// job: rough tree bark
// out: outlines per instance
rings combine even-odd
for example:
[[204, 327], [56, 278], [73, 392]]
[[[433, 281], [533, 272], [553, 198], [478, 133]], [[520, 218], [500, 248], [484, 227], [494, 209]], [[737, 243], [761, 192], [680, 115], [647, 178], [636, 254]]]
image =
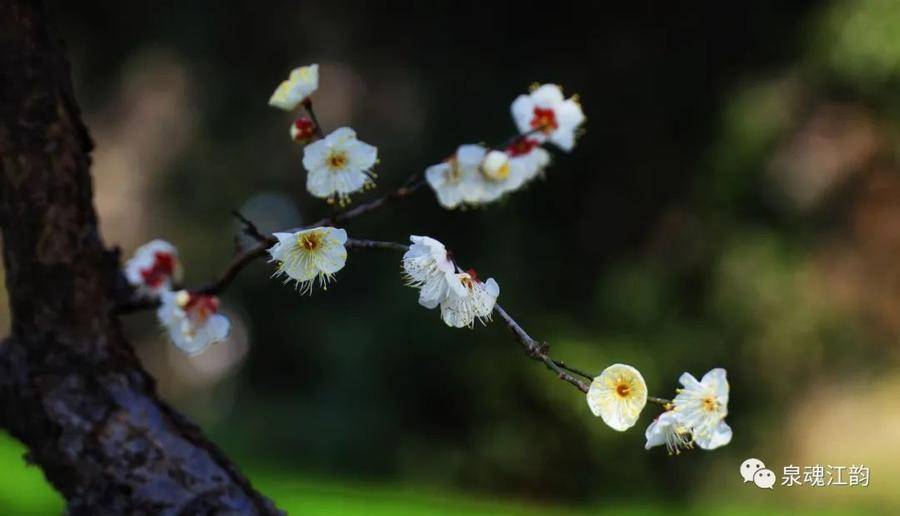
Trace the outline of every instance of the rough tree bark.
[[42, 468], [47, 479], [67, 500], [70, 514], [227, 514], [279, 513], [272, 503], [256, 492], [231, 462], [196, 427], [158, 398], [153, 379], [145, 372], [122, 333], [114, 308], [125, 290], [117, 252], [106, 248], [98, 231], [89, 170], [92, 143], [73, 96], [68, 65], [60, 42], [52, 33], [43, 3], [25, 0], [0, 0], [0, 221], [13, 333], [0, 346], [0, 425], [29, 447], [28, 459]]

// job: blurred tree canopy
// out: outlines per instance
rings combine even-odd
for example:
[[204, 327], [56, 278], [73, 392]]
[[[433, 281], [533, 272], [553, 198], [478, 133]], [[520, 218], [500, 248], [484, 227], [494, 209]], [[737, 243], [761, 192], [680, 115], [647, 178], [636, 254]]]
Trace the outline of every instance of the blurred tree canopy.
[[587, 131], [572, 155], [557, 153], [547, 178], [494, 207], [457, 212], [442, 211], [429, 191], [350, 225], [350, 236], [402, 241], [410, 234], [432, 234], [502, 287], [499, 302], [566, 361], [597, 370], [617, 360], [638, 366], [655, 395], [670, 394], [681, 371], [699, 374], [715, 366], [727, 367], [732, 386], [731, 421], [736, 440], [720, 453], [693, 452], [674, 459], [643, 451], [643, 432], [614, 433], [588, 413], [582, 397], [524, 358], [500, 325], [451, 332], [401, 284], [396, 256], [354, 252], [332, 288], [305, 298], [267, 278], [271, 271], [259, 263], [245, 272], [223, 302], [241, 324], [233, 348], [197, 365], [166, 353], [151, 316], [134, 318], [128, 326], [164, 392], [210, 429], [227, 450], [316, 475], [405, 480], [572, 503], [652, 495], [679, 503], [708, 492], [701, 481], [757, 452], [795, 462], [823, 448], [800, 448], [795, 424], [799, 407], [814, 406], [819, 385], [831, 378], [887, 377], [896, 369], [900, 281], [900, 180], [897, 157], [900, 8], [890, 0], [866, 2], [644, 3], [626, 8], [561, 2], [539, 12], [520, 3], [447, 2], [367, 4], [348, 2], [202, 2], [128, 5], [103, 1], [59, 5], [80, 95], [99, 145], [96, 168], [105, 237], [129, 251], [146, 238], [165, 237], [181, 247], [190, 283], [211, 279], [231, 257], [235, 227], [227, 213], [238, 207], [270, 230], [312, 220], [330, 209], [305, 193], [299, 150], [286, 138], [289, 118], [265, 105], [270, 91], [291, 67], [317, 61], [323, 68], [316, 108], [327, 130], [348, 124], [380, 150], [379, 186], [386, 190], [443, 158], [460, 143], [501, 141], [514, 132], [508, 104], [532, 82], [557, 82], [580, 95], [588, 118]]

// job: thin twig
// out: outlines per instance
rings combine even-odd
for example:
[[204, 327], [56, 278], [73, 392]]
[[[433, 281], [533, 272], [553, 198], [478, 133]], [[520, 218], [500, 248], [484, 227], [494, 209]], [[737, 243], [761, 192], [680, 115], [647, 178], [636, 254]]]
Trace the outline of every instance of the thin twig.
[[320, 138], [325, 138], [324, 131], [320, 124], [313, 108], [312, 101], [308, 96], [302, 103], [303, 106], [309, 115], [315, 127], [316, 134]]
[[260, 242], [265, 241], [268, 237], [259, 231], [256, 225], [251, 221], [245, 217], [237, 210], [234, 210], [230, 213], [242, 223], [243, 227], [242, 232], [246, 235]]
[[267, 237], [263, 242], [240, 254], [234, 259], [220, 278], [212, 283], [197, 290], [198, 293], [208, 295], [219, 295], [226, 289], [244, 267], [256, 259], [265, 256], [269, 247], [278, 242], [274, 237]]
[[494, 310], [505, 323], [508, 329], [512, 332], [516, 339], [522, 346], [525, 351], [526, 355], [535, 360], [542, 362], [551, 370], [555, 372], [560, 379], [571, 384], [584, 393], [588, 393], [588, 385], [568, 372], [549, 356], [549, 345], [537, 341], [530, 336], [499, 304], [495, 304]]
[[595, 375], [592, 375], [570, 366], [563, 362], [562, 361], [554, 360], [557, 366], [568, 371], [580, 376], [589, 380], [593, 380]]
[[419, 174], [414, 174], [404, 185], [397, 189], [371, 201], [321, 219], [313, 223], [306, 226], [307, 227], [330, 226], [341, 225], [353, 219], [371, 211], [378, 209], [390, 203], [410, 196], [427, 183], [422, 179], [418, 178]]
[[409, 246], [400, 243], [380, 241], [356, 239], [348, 239], [345, 244], [346, 247], [351, 248], [376, 249], [384, 249], [401, 251], [405, 251], [409, 249]]

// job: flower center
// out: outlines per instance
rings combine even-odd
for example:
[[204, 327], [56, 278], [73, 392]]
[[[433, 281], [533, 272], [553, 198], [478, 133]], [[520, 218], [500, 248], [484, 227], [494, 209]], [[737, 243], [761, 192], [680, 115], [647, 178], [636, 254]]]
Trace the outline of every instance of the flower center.
[[615, 390], [618, 396], [622, 398], [628, 398], [631, 392], [631, 387], [626, 381], [621, 381], [616, 385]]
[[326, 159], [327, 165], [333, 172], [338, 171], [344, 168], [348, 162], [348, 158], [346, 152], [342, 151], [335, 151], [331, 151]]
[[548, 109], [536, 107], [534, 109], [534, 115], [530, 123], [530, 124], [533, 129], [540, 130], [546, 133], [551, 133], [558, 128], [558, 124], [556, 120], [555, 113], [552, 109]]
[[314, 251], [322, 246], [323, 242], [323, 235], [318, 232], [312, 232], [310, 233], [304, 233], [298, 236], [298, 245], [302, 248], [308, 251]]
[[487, 176], [491, 179], [499, 181], [505, 179], [509, 176], [510, 170], [510, 166], [508, 162], [507, 162], [497, 168], [490, 171], [492, 172]]
[[173, 256], [169, 253], [157, 252], [155, 258], [153, 265], [149, 268], [140, 270], [140, 272], [145, 284], [151, 287], [158, 287], [168, 278], [172, 275], [175, 265]]
[[473, 289], [478, 281], [478, 277], [477, 272], [473, 269], [469, 269], [464, 273], [460, 275], [460, 281], [464, 287], [465, 287], [469, 290]]
[[449, 181], [455, 183], [461, 179], [462, 175], [458, 161], [454, 158], [450, 158], [449, 163], [450, 167], [446, 174]]
[[185, 299], [180, 299], [179, 303], [184, 311], [196, 322], [201, 323], [205, 322], [209, 317], [218, 311], [219, 301], [217, 297], [208, 295], [188, 293]]
[[719, 407], [719, 403], [714, 396], [710, 395], [703, 399], [703, 407], [705, 411], [710, 412], [714, 412], [718, 411]]

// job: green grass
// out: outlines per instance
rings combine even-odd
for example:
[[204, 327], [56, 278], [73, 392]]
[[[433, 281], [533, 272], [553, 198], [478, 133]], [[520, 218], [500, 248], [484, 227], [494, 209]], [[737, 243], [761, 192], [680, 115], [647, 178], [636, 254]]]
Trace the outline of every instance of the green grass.
[[[497, 499], [452, 491], [443, 491], [400, 484], [369, 484], [340, 481], [311, 479], [307, 476], [265, 468], [251, 468], [249, 474], [258, 489], [277, 502], [278, 506], [292, 514], [315, 515], [351, 515], [364, 514], [368, 516], [390, 515], [394, 516], [419, 515], [437, 516], [454, 515], [578, 515], [683, 515], [687, 516], [724, 515], [730, 516], [824, 514], [821, 510], [814, 511], [778, 510], [768, 506], [722, 506], [688, 509], [676, 509], [658, 504], [644, 505], [630, 505], [619, 502], [574, 508], [526, 502], [522, 500]], [[27, 466], [23, 459], [24, 447], [4, 433], [0, 435], [0, 515], [27, 515], [62, 514], [64, 501], [45, 481], [39, 469]], [[829, 514], [850, 514], [845, 507]]]
[[30, 515], [35, 514], [60, 514], [64, 506], [62, 498], [51, 488], [45, 480], [42, 473], [38, 468], [27, 466], [23, 458], [25, 451], [23, 447], [4, 432], [0, 432], [0, 490], [0, 514]]

